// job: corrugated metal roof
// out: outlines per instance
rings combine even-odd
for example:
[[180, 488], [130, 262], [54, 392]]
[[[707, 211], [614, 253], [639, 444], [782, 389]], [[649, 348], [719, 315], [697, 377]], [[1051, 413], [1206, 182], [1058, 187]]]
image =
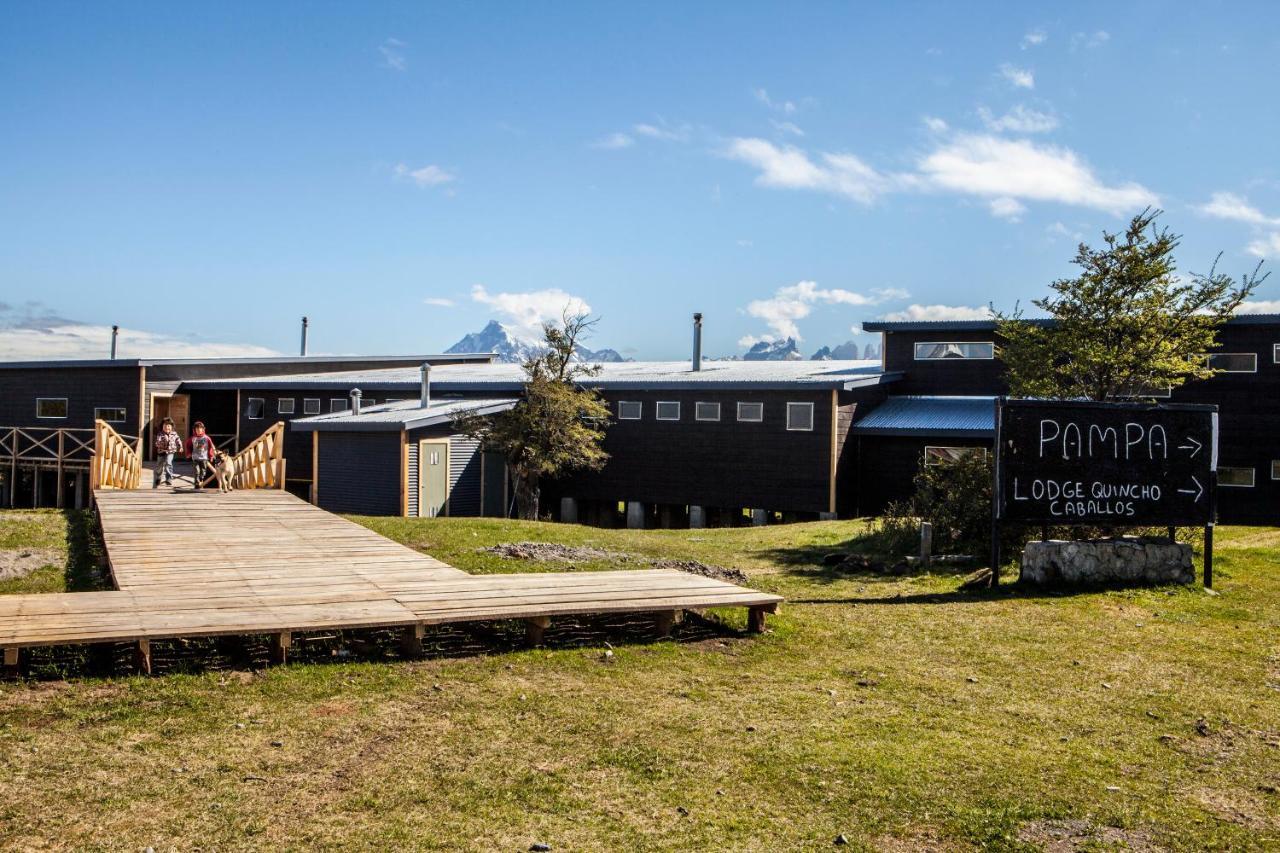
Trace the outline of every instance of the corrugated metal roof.
[[309, 364], [320, 366], [328, 364], [349, 364], [398, 362], [420, 366], [423, 362], [469, 362], [482, 363], [495, 357], [490, 353], [447, 353], [443, 354], [409, 355], [360, 356], [323, 355], [184, 358], [63, 359], [15, 361], [0, 361], [0, 369], [130, 367], [164, 367], [168, 368], [237, 366], [246, 367], [261, 367], [265, 372], [272, 367], [292, 367]]
[[[853, 361], [704, 361], [700, 371], [691, 371], [689, 362], [628, 362], [603, 364], [599, 375], [582, 381], [587, 385], [604, 389], [638, 389], [667, 390], [690, 387], [711, 388], [777, 387], [840, 388], [876, 384], [898, 378], [898, 374], [883, 374], [879, 360]], [[366, 390], [417, 390], [420, 380], [419, 370], [398, 368], [303, 375], [224, 380], [205, 380], [183, 383], [186, 389], [208, 389], [229, 387], [258, 388], [359, 387]], [[432, 389], [446, 392], [515, 392], [523, 388], [524, 372], [519, 364], [436, 365], [431, 372]]]
[[318, 431], [394, 431], [446, 424], [460, 414], [491, 414], [512, 408], [518, 402], [513, 397], [500, 399], [444, 400], [433, 399], [428, 407], [422, 408], [417, 399], [396, 401], [363, 408], [358, 416], [348, 410], [296, 419], [290, 422], [290, 429], [307, 432]]
[[984, 396], [904, 396], [889, 398], [854, 424], [851, 431], [855, 434], [868, 435], [957, 434], [988, 436], [994, 435], [994, 397]]
[[[926, 331], [995, 331], [997, 323], [993, 320], [987, 319], [971, 320], [872, 321], [863, 321], [863, 330], [867, 332]], [[1225, 321], [1225, 325], [1280, 325], [1280, 314], [1270, 313], [1238, 314]], [[1041, 325], [1048, 325], [1053, 321], [1049, 318], [1026, 318], [1026, 322]]]

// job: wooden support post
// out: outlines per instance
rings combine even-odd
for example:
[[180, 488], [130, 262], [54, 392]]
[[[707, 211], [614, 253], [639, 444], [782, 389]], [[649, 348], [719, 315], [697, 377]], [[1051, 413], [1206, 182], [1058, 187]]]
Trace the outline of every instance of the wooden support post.
[[7, 678], [17, 677], [19, 672], [20, 654], [20, 649], [17, 647], [5, 647], [3, 650], [3, 670], [0, 674]]
[[150, 643], [149, 639], [139, 639], [135, 645], [134, 654], [135, 667], [141, 674], [148, 675], [152, 674], [152, 659]]
[[63, 464], [65, 449], [65, 433], [61, 428], [58, 432], [56, 474], [57, 479], [56, 486], [56, 507], [60, 509], [64, 508], [65, 504], [64, 497], [64, 475]]
[[291, 632], [286, 631], [272, 634], [270, 646], [270, 660], [272, 664], [283, 665], [287, 663], [288, 653], [292, 643], [292, 639]]
[[933, 532], [932, 523], [925, 521], [920, 521], [920, 535], [919, 556], [921, 564], [927, 566], [930, 564], [932, 556], [933, 538]]
[[761, 606], [755, 606], [748, 608], [748, 614], [747, 629], [748, 633], [757, 634], [764, 632], [766, 625], [766, 614], [776, 611], [776, 605], [765, 605]]
[[1213, 540], [1215, 524], [1210, 523], [1205, 526], [1204, 535], [1203, 583], [1204, 588], [1208, 589], [1212, 589], [1213, 571]]
[[423, 640], [425, 633], [425, 626], [420, 623], [404, 627], [401, 642], [401, 652], [404, 657], [411, 658], [421, 657], [423, 653]]
[[526, 641], [528, 645], [535, 646], [542, 644], [545, 631], [550, 625], [551, 622], [550, 617], [544, 616], [525, 618], [526, 632]]
[[669, 637], [671, 634], [675, 625], [681, 621], [681, 611], [677, 610], [669, 610], [667, 611], [658, 611], [655, 615], [657, 633], [661, 637]]

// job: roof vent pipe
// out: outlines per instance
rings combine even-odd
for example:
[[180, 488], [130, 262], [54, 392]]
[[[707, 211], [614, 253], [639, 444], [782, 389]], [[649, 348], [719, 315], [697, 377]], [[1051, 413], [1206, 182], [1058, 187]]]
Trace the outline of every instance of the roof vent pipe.
[[119, 330], [119, 325], [113, 325], [112, 328], [111, 344], [110, 349], [110, 359], [115, 360], [117, 356], [117, 345]]
[[702, 358], [702, 313], [693, 313], [693, 334], [692, 371], [700, 371]]
[[309, 321], [307, 317], [303, 316], [301, 320], [301, 333], [300, 356], [304, 357], [308, 355], [308, 339]]
[[430, 403], [430, 373], [431, 367], [430, 363], [423, 363], [421, 367], [420, 406], [425, 409], [429, 407]]
[[361, 403], [362, 393], [359, 388], [353, 388], [350, 393], [351, 405], [350, 407], [352, 415], [358, 416], [361, 412]]

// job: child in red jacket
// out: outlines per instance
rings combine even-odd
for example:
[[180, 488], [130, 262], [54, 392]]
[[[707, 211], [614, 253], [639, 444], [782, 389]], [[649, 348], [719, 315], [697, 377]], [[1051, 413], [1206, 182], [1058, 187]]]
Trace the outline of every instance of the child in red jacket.
[[186, 452], [193, 464], [195, 489], [200, 491], [203, 487], [203, 480], [212, 474], [211, 464], [216, 455], [216, 447], [211, 437], [206, 434], [203, 422], [198, 421], [194, 424], [193, 433], [186, 443]]

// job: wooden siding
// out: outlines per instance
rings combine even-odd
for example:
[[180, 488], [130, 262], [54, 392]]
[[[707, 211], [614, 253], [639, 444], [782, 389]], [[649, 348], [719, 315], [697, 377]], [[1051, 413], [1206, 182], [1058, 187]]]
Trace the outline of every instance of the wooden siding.
[[[105, 367], [16, 368], [0, 370], [0, 426], [93, 429], [95, 408], [125, 408], [126, 422], [111, 424], [121, 433], [137, 436], [143, 423], [140, 402], [143, 398], [144, 383], [141, 368], [137, 364]], [[59, 419], [36, 418], [36, 399], [41, 397], [66, 398], [68, 402], [68, 417]]]
[[477, 516], [482, 514], [481, 497], [482, 482], [481, 469], [481, 458], [478, 441], [463, 435], [451, 435], [450, 440], [449, 456], [450, 472], [450, 493], [448, 514], [452, 516]]
[[419, 513], [419, 490], [420, 480], [419, 457], [419, 445], [417, 440], [406, 440], [405, 444], [406, 474], [406, 515], [410, 517], [417, 517]]
[[318, 466], [319, 474], [319, 506], [332, 512], [355, 513], [373, 515], [399, 515], [401, 511], [401, 435], [395, 432], [368, 433], [326, 432], [319, 442]]
[[[605, 396], [616, 419], [608, 427], [604, 447], [611, 456], [603, 471], [574, 475], [544, 488], [544, 506], [553, 508], [561, 495], [586, 500], [622, 501], [714, 507], [749, 507], [784, 511], [823, 512], [828, 510], [832, 411], [830, 390], [744, 391], [609, 391]], [[789, 401], [814, 404], [814, 422], [812, 431], [786, 431], [786, 405]], [[736, 405], [738, 401], [764, 403], [764, 421], [759, 423], [737, 422]], [[695, 402], [720, 402], [722, 416], [719, 422], [695, 421]], [[660, 421], [655, 418], [657, 401], [678, 401], [681, 405], [679, 421]], [[617, 404], [621, 400], [642, 402], [641, 420], [616, 420]]]
[[992, 331], [944, 331], [890, 332], [884, 334], [884, 362], [886, 371], [902, 371], [905, 376], [893, 385], [892, 393], [896, 395], [996, 395], [1006, 393], [1007, 387], [1003, 378], [1004, 366], [998, 359], [986, 360], [929, 360], [917, 361], [914, 356], [914, 344], [921, 342], [973, 342], [992, 341], [997, 338]]

